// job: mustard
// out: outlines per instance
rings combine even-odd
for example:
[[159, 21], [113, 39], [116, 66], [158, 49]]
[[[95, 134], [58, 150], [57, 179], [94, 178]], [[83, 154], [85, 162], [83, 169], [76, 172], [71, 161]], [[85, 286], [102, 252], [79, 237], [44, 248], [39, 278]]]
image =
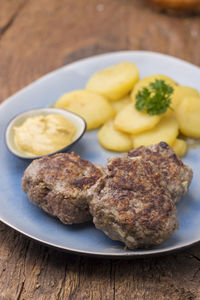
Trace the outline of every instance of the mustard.
[[25, 152], [27, 156], [38, 156], [47, 154], [58, 151], [68, 145], [72, 142], [76, 132], [76, 127], [65, 117], [61, 115], [55, 114], [50, 114], [46, 115], [41, 115], [27, 118], [21, 126], [14, 127], [14, 139], [17, 146], [21, 151]]

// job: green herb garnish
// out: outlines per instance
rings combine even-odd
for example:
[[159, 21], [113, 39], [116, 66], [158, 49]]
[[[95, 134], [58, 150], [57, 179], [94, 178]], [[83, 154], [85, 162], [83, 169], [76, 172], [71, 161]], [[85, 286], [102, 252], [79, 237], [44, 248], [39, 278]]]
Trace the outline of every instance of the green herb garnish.
[[166, 112], [169, 107], [170, 109], [171, 100], [171, 96], [174, 90], [172, 86], [168, 85], [164, 80], [160, 80], [156, 79], [155, 81], [150, 83], [148, 87], [144, 87], [142, 90], [137, 93], [135, 106], [137, 110], [141, 111], [145, 111], [150, 115], [159, 115]]

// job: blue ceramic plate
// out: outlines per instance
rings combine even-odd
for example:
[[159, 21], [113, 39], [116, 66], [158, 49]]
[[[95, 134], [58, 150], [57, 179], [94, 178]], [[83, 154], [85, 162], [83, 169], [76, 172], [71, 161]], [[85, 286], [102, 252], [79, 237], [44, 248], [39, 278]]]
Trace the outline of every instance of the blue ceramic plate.
[[[58, 248], [80, 254], [95, 255], [105, 257], [136, 257], [161, 254], [184, 248], [200, 241], [200, 154], [200, 148], [196, 148], [189, 151], [183, 162], [191, 166], [194, 172], [194, 177], [189, 192], [182, 200], [178, 206], [178, 213], [180, 228], [169, 240], [159, 246], [144, 250], [124, 250], [124, 245], [119, 242], [112, 241], [102, 232], [96, 229], [92, 223], [70, 226], [64, 225], [56, 219], [45, 213], [40, 209], [31, 204], [21, 189], [21, 178], [26, 167], [30, 163], [14, 156], [7, 150], [4, 140], [4, 132], [9, 121], [17, 114], [27, 110], [49, 106], [54, 102], [63, 94], [72, 90], [84, 88], [88, 79], [94, 72], [114, 64], [124, 61], [128, 61], [136, 63], [139, 69], [141, 77], [156, 73], [161, 73], [169, 76], [182, 85], [188, 85], [199, 90], [200, 68], [175, 58], [159, 54], [148, 52], [141, 52], [126, 51], [122, 52], [111, 53], [82, 60], [62, 68], [47, 75], [33, 83], [11, 97], [0, 106], [0, 136], [1, 140], [0, 163], [0, 220], [20, 232], [36, 240]], [[117, 154], [103, 150], [98, 143], [95, 130], [85, 134], [83, 138], [71, 149], [82, 157], [95, 163], [105, 165], [107, 158]]]

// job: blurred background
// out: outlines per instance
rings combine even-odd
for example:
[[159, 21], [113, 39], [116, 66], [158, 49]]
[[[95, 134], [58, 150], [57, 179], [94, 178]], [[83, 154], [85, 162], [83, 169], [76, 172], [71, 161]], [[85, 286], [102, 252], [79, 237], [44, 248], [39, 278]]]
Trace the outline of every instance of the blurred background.
[[162, 7], [171, 6], [171, 2], [193, 2], [193, 0], [153, 0], [149, 1], [141, 0], [58, 0], [0, 0], [0, 101], [44, 74], [59, 67], [81, 58], [105, 52], [123, 50], [146, 50], [155, 51], [172, 55], [200, 65], [200, 45], [200, 16], [198, 12], [199, 0], [195, 0], [195, 7], [189, 7], [189, 11], [180, 12], [180, 5], [177, 13], [166, 10]]

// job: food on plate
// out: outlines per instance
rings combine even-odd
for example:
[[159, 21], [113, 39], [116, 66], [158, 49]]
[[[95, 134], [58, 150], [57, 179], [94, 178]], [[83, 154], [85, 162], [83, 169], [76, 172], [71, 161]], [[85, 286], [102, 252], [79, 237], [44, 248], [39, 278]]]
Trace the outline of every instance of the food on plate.
[[171, 99], [172, 101], [170, 106], [171, 106], [173, 110], [177, 110], [175, 109], [181, 104], [182, 100], [186, 97], [198, 97], [200, 96], [199, 92], [195, 89], [187, 86], [177, 86], [174, 88], [174, 92]]
[[153, 116], [148, 115], [146, 112], [139, 112], [135, 107], [133, 103], [131, 103], [126, 106], [117, 114], [115, 118], [114, 123], [115, 128], [123, 132], [129, 133], [132, 134], [136, 134], [142, 132], [146, 130], [149, 130], [154, 127], [160, 121], [161, 117], [157, 115]]
[[136, 100], [136, 96], [138, 92], [145, 88], [149, 87], [149, 84], [153, 82], [155, 82], [155, 80], [163, 80], [166, 84], [171, 86], [173, 88], [178, 84], [173, 80], [167, 76], [158, 74], [154, 74], [156, 75], [151, 75], [140, 80], [133, 88], [133, 89], [131, 93], [131, 99], [135, 104]]
[[38, 206], [50, 214], [59, 218], [64, 223], [69, 224], [86, 222], [90, 220], [91, 216], [89, 212], [87, 200], [89, 190], [103, 174], [103, 168], [102, 168], [82, 159], [77, 155], [73, 153], [69, 154], [65, 153], [62, 153], [51, 156], [47, 156], [33, 161], [25, 171], [22, 181], [22, 187], [24, 191], [28, 196], [31, 202]]
[[176, 208], [175, 204], [184, 196], [188, 189], [192, 178], [192, 170], [181, 161], [176, 155], [171, 147], [163, 142], [147, 147], [143, 146], [124, 154], [120, 157], [110, 158], [105, 168], [93, 164], [81, 158], [74, 153], [69, 154], [63, 153], [44, 157], [33, 161], [25, 171], [22, 180], [22, 187], [24, 191], [28, 196], [31, 202], [38, 206], [50, 214], [59, 218], [63, 223], [68, 224], [80, 223], [88, 221], [93, 217], [93, 221], [96, 227], [102, 230], [112, 239], [124, 242], [127, 247], [132, 249], [157, 245], [167, 240], [178, 227], [178, 222]]
[[156, 79], [155, 81], [148, 83], [150, 84], [137, 92], [136, 97], [135, 107], [138, 111], [145, 112], [150, 115], [160, 115], [166, 112], [168, 108], [171, 108], [171, 95], [173, 94], [174, 90], [170, 85], [166, 84], [164, 80], [160, 80]]
[[[179, 132], [189, 137], [196, 138], [200, 138], [200, 123], [199, 119], [200, 111], [200, 93], [196, 89], [186, 86], [180, 86], [171, 78], [162, 74], [157, 74], [151, 75], [139, 80], [139, 72], [135, 64], [128, 62], [123, 62], [97, 72], [88, 80], [85, 90], [74, 91], [64, 95], [56, 102], [55, 107], [67, 109], [82, 116], [86, 121], [87, 125], [87, 129], [95, 129], [103, 125], [98, 134], [98, 139], [101, 145], [106, 149], [114, 151], [123, 152], [142, 145], [149, 145], [164, 141], [173, 146], [177, 154], [181, 156], [185, 155], [187, 151], [187, 144], [183, 140], [177, 139]], [[130, 135], [132, 135], [132, 141], [130, 141]], [[192, 99], [190, 104], [188, 99]]]
[[93, 221], [96, 227], [101, 230], [112, 239], [121, 241], [130, 249], [142, 248], [160, 244], [169, 238], [178, 227], [178, 223], [176, 207], [167, 190], [167, 185], [164, 178], [155, 164], [141, 157], [135, 157], [133, 160], [126, 156], [110, 159], [105, 169], [105, 175], [99, 179], [90, 191], [91, 199], [89, 205], [91, 214], [93, 215]]
[[117, 64], [108, 68], [101, 70], [94, 74], [89, 80], [86, 86], [86, 89], [100, 94], [108, 98], [109, 100], [114, 101], [118, 100], [127, 94], [132, 90], [134, 85], [138, 82], [139, 78], [139, 73], [138, 69], [136, 65], [130, 62], [124, 62]]
[[177, 138], [173, 144], [172, 147], [177, 155], [180, 157], [182, 157], [186, 154], [187, 150], [187, 144], [185, 140], [178, 138]]
[[178, 123], [175, 117], [170, 115], [168, 116], [164, 116], [160, 121], [155, 127], [151, 129], [138, 134], [133, 135], [133, 144], [134, 148], [138, 147], [142, 145], [148, 146], [149, 145], [158, 143], [161, 141], [163, 141], [171, 145], [173, 145], [174, 142], [178, 135]]
[[149, 161], [150, 161], [156, 165], [163, 176], [167, 184], [167, 188], [169, 191], [172, 199], [176, 203], [185, 195], [188, 189], [192, 179], [193, 175], [192, 169], [188, 166], [183, 164], [183, 163], [177, 156], [169, 145], [164, 142], [160, 142], [159, 144], [151, 145], [147, 147], [142, 146], [135, 149], [131, 151], [124, 155], [134, 159], [136, 157], [142, 157]]
[[111, 102], [111, 104], [115, 111], [117, 113], [123, 109], [126, 105], [130, 103], [130, 96], [128, 95], [124, 97], [119, 100]]
[[105, 148], [112, 151], [123, 152], [128, 151], [132, 149], [132, 140], [130, 135], [126, 133], [118, 131], [119, 130], [115, 129], [113, 122], [113, 120], [109, 120], [102, 126], [98, 133], [98, 139], [101, 145]]
[[49, 114], [47, 115], [41, 115], [37, 116], [29, 117], [19, 126], [14, 126], [14, 137], [15, 143], [19, 149], [25, 152], [27, 156], [43, 155], [51, 153], [59, 150], [70, 144], [72, 142], [76, 132], [76, 127], [65, 117], [61, 115], [55, 114]]
[[68, 93], [64, 95], [55, 103], [54, 107], [65, 109], [77, 114], [84, 118], [87, 124], [87, 128], [88, 130], [97, 128], [101, 125], [105, 123], [106, 121], [114, 116], [115, 112], [113, 108], [109, 102], [106, 98], [96, 93], [90, 91], [84, 90], [77, 90]]
[[187, 97], [183, 98], [181, 102], [178, 107], [177, 107], [175, 112], [180, 130], [181, 133], [189, 137], [198, 138], [200, 138], [200, 96], [198, 97]]

